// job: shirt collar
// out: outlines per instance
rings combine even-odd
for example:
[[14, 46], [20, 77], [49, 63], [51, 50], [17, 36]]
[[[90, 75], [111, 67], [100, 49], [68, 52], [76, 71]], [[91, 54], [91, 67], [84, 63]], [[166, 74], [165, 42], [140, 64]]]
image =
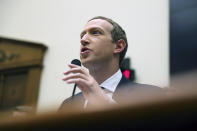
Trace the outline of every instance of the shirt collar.
[[99, 85], [102, 87], [103, 87], [108, 90], [112, 92], [114, 92], [116, 88], [122, 77], [122, 74], [120, 68], [118, 71], [109, 78]]

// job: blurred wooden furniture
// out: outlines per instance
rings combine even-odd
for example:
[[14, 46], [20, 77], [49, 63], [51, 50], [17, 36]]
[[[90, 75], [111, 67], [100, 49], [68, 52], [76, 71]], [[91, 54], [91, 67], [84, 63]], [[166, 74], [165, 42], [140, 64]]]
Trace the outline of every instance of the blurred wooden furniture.
[[34, 42], [25, 41], [9, 39], [0, 37], [0, 111], [6, 110], [20, 105], [28, 105], [32, 104], [36, 105], [38, 97], [38, 95], [40, 80], [41, 71], [43, 66], [42, 65], [44, 54], [47, 48], [47, 47], [42, 44]]
[[52, 112], [49, 112], [45, 114], [41, 114], [33, 116], [22, 117], [6, 119], [0, 119], [0, 130], [5, 131], [27, 131], [40, 131], [48, 129], [57, 130], [65, 130], [72, 131], [81, 130], [104, 131], [102, 130], [108, 131], [113, 130], [111, 131], [149, 130], [159, 131], [164, 130], [197, 130], [197, 103], [196, 105], [197, 97], [197, 89], [188, 91], [183, 89], [180, 93], [173, 90], [169, 92], [168, 96], [162, 97], [157, 96], [155, 97], [149, 96], [145, 97], [150, 100], [147, 101], [146, 99], [142, 100], [139, 97], [139, 101], [133, 102], [129, 102], [119, 106], [109, 107], [105, 106], [98, 109], [86, 110], [84, 111], [77, 108], [73, 108], [69, 107], [63, 112], [56, 113]]

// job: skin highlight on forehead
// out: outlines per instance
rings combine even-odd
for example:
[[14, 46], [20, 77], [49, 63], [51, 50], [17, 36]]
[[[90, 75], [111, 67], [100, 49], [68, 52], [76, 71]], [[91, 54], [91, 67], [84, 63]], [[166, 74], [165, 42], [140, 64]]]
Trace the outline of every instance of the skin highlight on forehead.
[[99, 19], [96, 19], [89, 21], [84, 28], [83, 32], [82, 30], [80, 37], [81, 36], [87, 31], [91, 29], [96, 28], [100, 29], [106, 33], [110, 33], [111, 35], [111, 31], [113, 27], [111, 23], [110, 23], [105, 20]]
[[90, 21], [86, 24], [89, 25], [87, 24], [91, 24], [95, 25], [100, 26], [108, 30], [109, 31], [111, 31], [113, 26], [111, 26], [113, 25], [105, 20], [99, 19], [95, 19]]

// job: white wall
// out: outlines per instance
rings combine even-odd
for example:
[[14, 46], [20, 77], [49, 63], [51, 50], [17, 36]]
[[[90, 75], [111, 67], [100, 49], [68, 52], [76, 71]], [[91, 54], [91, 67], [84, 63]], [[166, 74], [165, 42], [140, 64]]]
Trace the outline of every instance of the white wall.
[[89, 19], [95, 16], [100, 15], [112, 18], [124, 28], [127, 34], [129, 45], [127, 56], [131, 57], [132, 67], [136, 70], [137, 82], [157, 85], [162, 87], [168, 85], [169, 81], [169, 66], [168, 25], [168, 0], [101, 0], [97, 1], [93, 0], [0, 0], [0, 36], [25, 40], [40, 42], [48, 46], [48, 50], [46, 53], [44, 63], [44, 68], [41, 79], [38, 107], [38, 111], [42, 111], [47, 108], [57, 109], [63, 100], [71, 95], [73, 85], [68, 85], [62, 81], [63, 72], [68, 69], [67, 64], [74, 58], [79, 58], [79, 35], [83, 27]]

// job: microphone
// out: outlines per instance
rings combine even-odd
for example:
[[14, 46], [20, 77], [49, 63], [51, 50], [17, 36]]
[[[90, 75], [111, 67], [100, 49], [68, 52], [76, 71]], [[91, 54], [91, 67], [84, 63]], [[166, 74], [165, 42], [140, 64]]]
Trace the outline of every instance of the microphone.
[[[72, 64], [76, 65], [81, 66], [81, 64], [80, 60], [76, 59], [75, 59], [71, 61], [71, 65]], [[72, 100], [73, 98], [75, 93], [76, 87], [78, 85], [74, 84], [74, 86], [72, 94]]]
[[80, 60], [76, 59], [75, 59], [71, 61], [71, 65], [72, 64], [76, 65], [81, 66], [81, 64]]

